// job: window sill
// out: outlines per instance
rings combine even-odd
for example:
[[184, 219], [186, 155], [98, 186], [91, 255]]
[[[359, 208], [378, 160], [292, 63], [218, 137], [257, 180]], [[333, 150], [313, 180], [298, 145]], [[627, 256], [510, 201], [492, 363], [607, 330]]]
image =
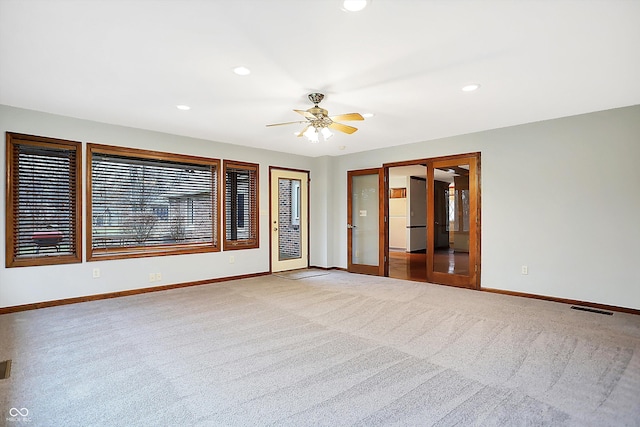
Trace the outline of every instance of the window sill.
[[94, 249], [87, 257], [87, 261], [94, 261], [122, 259], [149, 257], [177, 255], [192, 254], [214, 252], [219, 252], [221, 248], [211, 245], [184, 245], [182, 246], [172, 246], [152, 247], [138, 248], [134, 247], [120, 248], [116, 248]]

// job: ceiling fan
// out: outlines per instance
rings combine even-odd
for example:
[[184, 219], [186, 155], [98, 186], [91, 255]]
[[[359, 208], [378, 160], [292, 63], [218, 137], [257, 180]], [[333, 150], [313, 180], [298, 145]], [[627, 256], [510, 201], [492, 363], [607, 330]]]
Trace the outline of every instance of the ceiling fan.
[[312, 93], [307, 96], [314, 106], [307, 110], [292, 110], [305, 117], [305, 120], [265, 125], [268, 127], [303, 123], [307, 125], [299, 132], [295, 134], [299, 137], [305, 136], [312, 142], [319, 142], [319, 133], [326, 140], [333, 135], [329, 129], [351, 134], [358, 130], [357, 128], [337, 122], [338, 121], [349, 121], [364, 120], [364, 117], [358, 113], [350, 113], [333, 116], [329, 116], [327, 110], [317, 106], [324, 99], [324, 94], [318, 93]]

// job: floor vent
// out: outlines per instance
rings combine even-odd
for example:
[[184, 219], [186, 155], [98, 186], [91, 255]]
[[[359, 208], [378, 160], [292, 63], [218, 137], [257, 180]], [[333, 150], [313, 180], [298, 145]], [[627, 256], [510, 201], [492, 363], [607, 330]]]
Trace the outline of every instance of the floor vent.
[[613, 313], [612, 312], [595, 309], [591, 308], [576, 306], [571, 306], [571, 309], [589, 312], [606, 315], [613, 315]]
[[0, 380], [9, 378], [10, 374], [11, 366], [11, 360], [6, 360], [8, 361], [4, 361], [0, 362]]

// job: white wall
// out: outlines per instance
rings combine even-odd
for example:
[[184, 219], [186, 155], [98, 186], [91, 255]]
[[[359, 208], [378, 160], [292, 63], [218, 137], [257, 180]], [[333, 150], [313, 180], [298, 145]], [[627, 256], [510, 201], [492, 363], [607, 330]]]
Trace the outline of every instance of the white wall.
[[[66, 265], [13, 268], [0, 267], [0, 307], [10, 306], [160, 285], [263, 272], [269, 270], [268, 169], [269, 165], [311, 170], [310, 204], [310, 265], [346, 268], [346, 170], [377, 167], [390, 162], [480, 151], [482, 172], [482, 286], [487, 287], [640, 309], [640, 270], [637, 266], [640, 238], [640, 106], [624, 108], [337, 157], [311, 158], [104, 124], [0, 106], [0, 133], [8, 131], [58, 138], [260, 163], [260, 249], [233, 251], [235, 263], [229, 264], [229, 252], [104, 261]], [[0, 235], [5, 241], [5, 209], [0, 209]], [[161, 272], [164, 280], [149, 284], [149, 272]], [[93, 267], [101, 268], [102, 278], [92, 279]], [[529, 275], [520, 275], [521, 265], [529, 265]], [[0, 197], [4, 207], [5, 183], [4, 177]], [[5, 149], [0, 151], [0, 163], [4, 169]], [[1, 245], [0, 256], [5, 259], [5, 246]]]
[[[248, 274], [265, 272], [269, 270], [269, 166], [276, 166], [309, 170], [312, 180], [318, 167], [319, 182], [326, 181], [327, 165], [321, 161], [306, 157], [264, 150], [257, 150], [244, 147], [93, 122], [4, 106], [0, 106], [0, 131], [3, 137], [6, 131], [79, 141], [137, 148], [207, 157], [260, 163], [260, 188], [260, 248], [225, 252], [89, 262], [79, 264], [10, 268], [4, 267], [5, 245], [1, 245], [0, 252], [2, 263], [0, 270], [0, 307], [10, 306], [142, 288]], [[326, 266], [326, 243], [321, 231], [326, 229], [326, 204], [321, 195], [326, 193], [326, 182], [310, 202], [311, 213], [321, 212], [325, 214], [311, 216], [311, 241], [315, 248], [310, 250], [312, 265]], [[5, 242], [6, 209], [0, 209], [0, 235]], [[162, 272], [162, 281], [149, 283], [149, 273]], [[5, 207], [6, 176], [0, 188], [0, 199]], [[100, 268], [101, 277], [97, 279], [92, 278], [92, 268]], [[0, 163], [4, 171], [5, 148], [0, 151]], [[235, 264], [229, 264], [229, 255], [235, 256]], [[86, 174], [86, 164], [83, 168]]]
[[331, 165], [331, 158], [327, 156], [312, 159], [312, 170], [310, 188], [310, 205], [309, 214], [310, 220], [313, 225], [309, 228], [310, 266], [321, 267], [329, 267], [332, 265], [328, 262], [329, 256], [329, 244], [331, 236], [331, 208], [333, 200], [331, 196], [332, 191], [330, 185], [332, 172]]
[[[640, 309], [640, 270], [637, 265], [640, 253], [640, 106], [629, 107], [383, 149], [343, 156], [335, 159], [333, 189], [336, 219], [341, 223], [332, 249], [334, 266], [346, 267], [346, 170], [377, 167], [385, 163], [481, 151], [482, 261], [481, 285], [485, 287]], [[529, 275], [521, 275], [521, 265], [528, 265]]]

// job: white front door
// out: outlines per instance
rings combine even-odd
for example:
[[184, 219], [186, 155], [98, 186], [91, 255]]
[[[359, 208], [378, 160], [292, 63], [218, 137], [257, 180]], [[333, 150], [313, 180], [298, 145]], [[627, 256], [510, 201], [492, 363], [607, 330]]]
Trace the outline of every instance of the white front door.
[[307, 171], [296, 171], [271, 168], [270, 172], [271, 206], [270, 218], [271, 240], [271, 272], [277, 272], [287, 270], [299, 269], [308, 267], [308, 197], [309, 175]]

